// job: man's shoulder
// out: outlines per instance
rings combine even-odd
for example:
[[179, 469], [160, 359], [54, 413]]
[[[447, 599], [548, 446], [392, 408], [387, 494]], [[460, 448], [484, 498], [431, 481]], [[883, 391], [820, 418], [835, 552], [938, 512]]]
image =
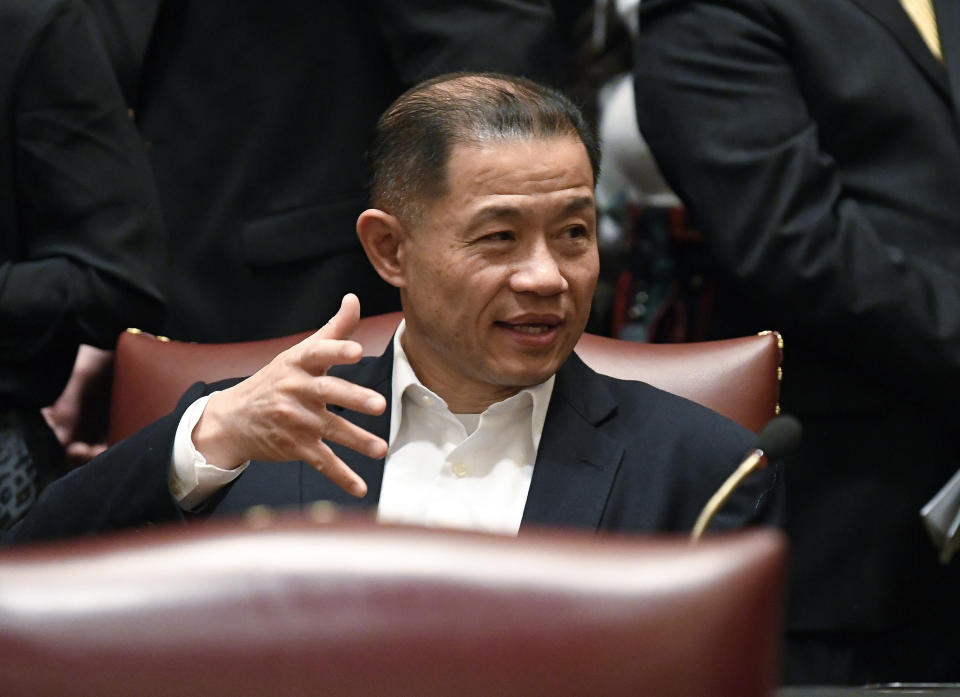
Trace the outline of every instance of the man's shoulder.
[[561, 371], [565, 378], [560, 384], [563, 391], [575, 391], [589, 399], [608, 400], [614, 409], [606, 423], [609, 428], [621, 431], [626, 435], [635, 434], [639, 435], [644, 428], [656, 428], [661, 435], [677, 434], [688, 435], [696, 440], [702, 438], [721, 439], [737, 446], [748, 447], [755, 439], [754, 434], [741, 425], [701, 404], [642, 381], [621, 379], [598, 373], [577, 359], [567, 362]]
[[756, 445], [756, 435], [738, 423], [700, 404], [644, 382], [619, 379], [597, 373], [578, 360], [579, 365], [565, 366], [558, 375], [559, 397], [569, 401], [573, 409], [588, 420], [594, 419], [594, 431], [622, 446], [624, 469], [620, 476], [624, 481], [652, 477], [661, 483], [682, 481], [706, 494], [715, 489], [743, 456]]
[[[756, 435], [734, 421], [702, 405], [644, 382], [624, 380], [598, 374], [579, 362], [579, 366], [564, 367], [558, 374], [559, 398], [567, 400], [575, 411], [586, 419], [595, 418], [594, 431], [599, 438], [611, 441], [620, 453], [614, 485], [602, 527], [627, 530], [687, 530], [691, 528], [700, 508], [756, 443]], [[777, 477], [775, 467], [755, 477], [737, 493], [718, 525], [728, 527], [775, 522], [779, 519]], [[570, 423], [554, 423], [548, 432], [562, 440], [570, 429]], [[577, 418], [564, 408], [565, 419]]]

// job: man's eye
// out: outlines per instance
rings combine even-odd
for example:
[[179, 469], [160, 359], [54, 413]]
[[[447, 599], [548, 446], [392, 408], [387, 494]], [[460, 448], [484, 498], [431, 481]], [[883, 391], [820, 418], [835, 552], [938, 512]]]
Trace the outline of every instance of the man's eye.
[[575, 225], [565, 229], [565, 233], [567, 237], [572, 238], [577, 238], [586, 237], [590, 234], [588, 230], [584, 225]]
[[508, 241], [512, 241], [515, 237], [514, 233], [510, 231], [498, 231], [483, 236], [481, 240], [486, 241], [495, 242]]

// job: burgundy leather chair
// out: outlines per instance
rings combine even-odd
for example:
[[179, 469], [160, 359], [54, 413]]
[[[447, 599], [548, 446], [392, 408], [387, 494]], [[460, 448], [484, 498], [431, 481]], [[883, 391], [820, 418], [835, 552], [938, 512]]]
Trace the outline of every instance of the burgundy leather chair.
[[237, 521], [152, 530], [0, 551], [0, 695], [7, 697], [238, 697], [361, 696], [412, 697], [637, 697], [769, 697], [776, 684], [785, 544], [779, 532], [758, 530], [714, 536], [693, 547], [685, 538], [600, 537], [574, 532], [530, 532], [513, 539], [470, 533], [385, 526], [349, 519], [329, 524], [284, 518], [270, 522]]
[[[778, 412], [779, 386], [782, 344], [779, 334], [770, 331], [759, 335], [719, 341], [684, 344], [644, 344], [585, 334], [576, 346], [577, 354], [596, 371], [621, 378], [641, 380], [708, 406], [757, 432]], [[309, 332], [267, 340], [221, 344], [200, 344], [175, 341], [129, 330], [120, 336], [116, 349], [108, 444], [113, 444], [169, 412], [186, 389], [196, 380], [210, 382], [218, 379], [250, 375], [271, 360], [276, 354], [309, 336]], [[400, 319], [400, 312], [361, 319], [353, 338], [363, 345], [365, 355], [379, 355], [387, 345]]]

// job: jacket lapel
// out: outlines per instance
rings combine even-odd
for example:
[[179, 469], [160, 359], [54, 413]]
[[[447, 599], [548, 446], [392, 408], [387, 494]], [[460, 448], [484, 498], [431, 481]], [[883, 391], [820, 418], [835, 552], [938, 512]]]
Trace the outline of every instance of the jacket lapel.
[[[951, 94], [945, 67], [933, 55], [910, 18], [898, 0], [850, 0], [880, 22], [890, 31], [901, 46], [936, 88], [949, 99]], [[936, 3], [935, 9], [939, 22], [941, 9], [941, 5], [954, 5], [957, 0]], [[946, 35], [941, 24], [941, 35]]]
[[161, 10], [162, 0], [137, 0], [133, 2], [126, 0], [85, 0], [87, 4], [96, 16], [99, 27], [104, 36], [104, 41], [123, 93], [128, 104], [135, 104], [139, 81], [145, 58], [154, 28]]
[[623, 455], [624, 445], [597, 428], [601, 423], [613, 415], [618, 406], [602, 382], [574, 353], [558, 372], [542, 436], [522, 521], [523, 526], [553, 525], [594, 529], [598, 526]]

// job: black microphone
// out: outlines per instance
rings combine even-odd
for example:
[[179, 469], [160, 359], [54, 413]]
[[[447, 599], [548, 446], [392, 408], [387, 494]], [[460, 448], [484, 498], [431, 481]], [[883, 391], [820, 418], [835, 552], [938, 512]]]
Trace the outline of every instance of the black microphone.
[[744, 459], [706, 504], [698, 517], [691, 534], [691, 540], [695, 542], [700, 538], [714, 516], [734, 491], [749, 474], [762, 467], [765, 455], [768, 461], [780, 458], [798, 445], [802, 434], [802, 427], [797, 419], [788, 415], [782, 415], [769, 421], [758, 436], [756, 448], [750, 451]]

